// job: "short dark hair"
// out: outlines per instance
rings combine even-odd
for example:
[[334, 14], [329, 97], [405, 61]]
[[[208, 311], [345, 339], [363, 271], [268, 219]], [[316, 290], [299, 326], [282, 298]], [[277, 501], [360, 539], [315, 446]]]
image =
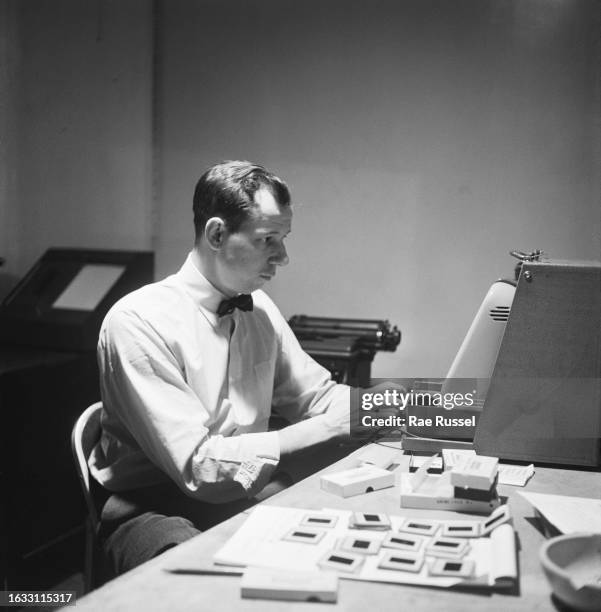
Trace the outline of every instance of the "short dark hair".
[[203, 173], [196, 185], [193, 200], [194, 221], [196, 241], [202, 236], [207, 221], [212, 217], [217, 216], [223, 219], [229, 231], [236, 232], [240, 226], [249, 216], [252, 209], [256, 207], [254, 200], [255, 193], [262, 188], [268, 188], [279, 206], [289, 206], [291, 198], [289, 190], [286, 183], [262, 166], [245, 161], [224, 161], [211, 167]]

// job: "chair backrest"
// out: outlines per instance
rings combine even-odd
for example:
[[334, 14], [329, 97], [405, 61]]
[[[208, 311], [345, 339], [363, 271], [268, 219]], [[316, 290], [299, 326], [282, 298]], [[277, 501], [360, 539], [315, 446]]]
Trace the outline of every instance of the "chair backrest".
[[71, 445], [77, 471], [87, 505], [89, 517], [94, 529], [98, 527], [99, 517], [93, 492], [94, 483], [91, 479], [88, 467], [88, 459], [95, 444], [99, 441], [101, 433], [101, 426], [100, 419], [102, 408], [102, 402], [96, 402], [86, 409], [78, 418], [73, 428], [71, 438]]

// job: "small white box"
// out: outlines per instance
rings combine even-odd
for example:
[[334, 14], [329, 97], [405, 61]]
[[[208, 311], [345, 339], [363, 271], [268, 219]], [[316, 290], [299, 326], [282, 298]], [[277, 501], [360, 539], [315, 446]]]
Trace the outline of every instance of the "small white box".
[[438, 537], [432, 539], [426, 550], [426, 554], [437, 557], [448, 558], [460, 558], [465, 555], [469, 547], [467, 540], [449, 537]]
[[384, 469], [369, 465], [362, 466], [333, 474], [323, 475], [320, 480], [322, 489], [331, 493], [344, 497], [348, 497], [394, 486], [395, 478], [394, 473], [388, 471]]
[[389, 530], [391, 527], [390, 519], [386, 514], [369, 512], [354, 512], [350, 520], [349, 525], [350, 529], [385, 530]]
[[471, 538], [480, 536], [481, 523], [476, 521], [457, 521], [453, 520], [443, 525], [442, 536], [449, 537], [458, 537]]
[[424, 557], [422, 554], [400, 551], [392, 551], [386, 553], [380, 560], [378, 567], [383, 569], [387, 569], [401, 571], [406, 571], [416, 573], [420, 571], [424, 563]]
[[429, 574], [433, 576], [439, 576], [465, 578], [470, 578], [474, 571], [475, 565], [473, 560], [466, 559], [464, 560], [440, 559], [436, 559], [429, 569]]
[[286, 535], [281, 539], [288, 541], [306, 544], [317, 544], [322, 539], [325, 534], [323, 530], [301, 527], [295, 528], [286, 533]]
[[318, 512], [314, 513], [305, 515], [301, 521], [300, 525], [305, 526], [323, 528], [332, 528], [336, 525], [338, 518], [337, 516]]
[[402, 449], [389, 447], [376, 444], [370, 444], [361, 451], [357, 458], [359, 466], [366, 465], [371, 465], [385, 469], [397, 462], [397, 457], [403, 453]]
[[488, 519], [482, 521], [481, 526], [481, 535], [487, 535], [490, 533], [500, 525], [511, 520], [511, 514], [507, 505], [501, 506], [491, 513]]
[[306, 572], [250, 567], [244, 573], [241, 580], [241, 596], [247, 598], [305, 601], [314, 601], [334, 603], [337, 601], [338, 579], [337, 574], [325, 572]]
[[418, 519], [406, 519], [399, 528], [399, 531], [408, 533], [417, 534], [424, 536], [434, 536], [438, 530], [440, 525], [440, 521], [434, 521], [426, 519], [416, 518]]
[[454, 488], [450, 481], [451, 472], [444, 472], [440, 475], [427, 474], [425, 479], [416, 489], [415, 478], [418, 474], [413, 475], [404, 473], [400, 475], [400, 506], [404, 508], [412, 508], [446, 510], [487, 514], [500, 505], [500, 500], [498, 496], [488, 501], [454, 497]]
[[455, 487], [471, 488], [488, 491], [493, 485], [497, 476], [499, 459], [494, 457], [490, 457], [475, 455], [466, 459], [453, 467], [451, 471], [451, 484]]
[[476, 454], [474, 450], [457, 449], [442, 449], [442, 455], [444, 470], [451, 470], [454, 466], [459, 464], [466, 460], [467, 458], [475, 456]]
[[382, 547], [415, 552], [419, 551], [423, 544], [428, 539], [421, 536], [394, 532], [389, 534], [388, 534], [382, 543]]
[[331, 570], [348, 573], [353, 573], [362, 565], [364, 558], [362, 555], [339, 551], [340, 550], [332, 550], [325, 555], [318, 564], [323, 570]]
[[367, 555], [372, 555], [377, 554], [381, 545], [381, 541], [360, 536], [347, 536], [340, 545], [340, 550], [345, 550], [343, 551]]

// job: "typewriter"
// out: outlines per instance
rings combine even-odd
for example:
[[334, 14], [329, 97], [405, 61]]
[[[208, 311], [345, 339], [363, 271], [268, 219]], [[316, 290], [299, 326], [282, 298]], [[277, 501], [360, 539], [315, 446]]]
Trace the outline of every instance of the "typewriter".
[[371, 372], [371, 364], [377, 351], [395, 351], [401, 340], [401, 333], [397, 327], [391, 327], [387, 320], [350, 319], [295, 315], [289, 319], [289, 324], [304, 350], [318, 362], [330, 371], [334, 380], [354, 386], [365, 387], [370, 386]]

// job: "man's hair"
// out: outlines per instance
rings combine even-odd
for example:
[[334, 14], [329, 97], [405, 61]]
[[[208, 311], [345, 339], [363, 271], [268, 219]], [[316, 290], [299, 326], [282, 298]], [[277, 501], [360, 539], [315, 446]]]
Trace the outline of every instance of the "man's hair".
[[200, 178], [194, 190], [193, 205], [195, 233], [197, 242], [203, 234], [207, 220], [215, 216], [223, 219], [229, 231], [236, 232], [240, 226], [251, 214], [251, 210], [257, 206], [254, 200], [255, 193], [262, 188], [267, 188], [280, 206], [290, 206], [290, 193], [286, 184], [279, 178], [262, 166], [245, 161], [225, 161], [210, 167]]

